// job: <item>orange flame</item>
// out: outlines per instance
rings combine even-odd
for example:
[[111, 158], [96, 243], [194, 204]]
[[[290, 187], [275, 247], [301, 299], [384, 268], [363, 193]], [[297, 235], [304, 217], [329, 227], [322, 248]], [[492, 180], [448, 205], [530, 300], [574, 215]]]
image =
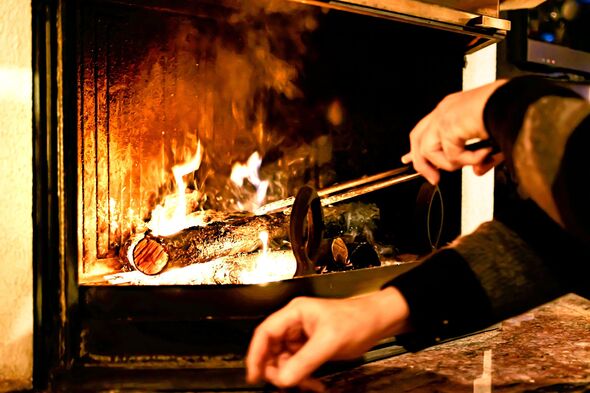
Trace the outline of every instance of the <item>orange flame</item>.
[[203, 218], [199, 215], [187, 214], [186, 187], [183, 177], [184, 176], [199, 169], [202, 159], [202, 149], [200, 141], [197, 144], [197, 150], [195, 156], [188, 162], [173, 167], [172, 170], [176, 185], [176, 194], [166, 198], [163, 204], [156, 207], [152, 213], [152, 218], [147, 227], [157, 236], [168, 236], [178, 232], [183, 229], [193, 226], [203, 225]]

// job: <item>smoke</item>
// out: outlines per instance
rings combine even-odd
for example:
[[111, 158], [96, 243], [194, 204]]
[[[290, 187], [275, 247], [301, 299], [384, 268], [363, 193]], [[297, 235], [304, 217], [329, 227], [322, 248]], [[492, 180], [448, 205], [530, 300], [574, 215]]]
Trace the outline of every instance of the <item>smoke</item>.
[[[196, 135], [204, 147], [205, 158], [196, 180], [202, 187], [208, 207], [224, 210], [232, 210], [244, 205], [240, 200], [249, 197], [235, 191], [235, 187], [228, 186], [231, 167], [237, 162], [245, 162], [255, 150], [264, 157], [265, 153], [281, 144], [284, 132], [268, 127], [269, 106], [274, 108], [278, 103], [302, 98], [303, 94], [297, 84], [306, 48], [304, 41], [305, 34], [316, 28], [315, 9], [286, 1], [259, 0], [243, 2], [239, 9], [231, 11], [226, 19], [206, 20], [199, 19], [179, 24], [172, 33], [172, 44], [170, 51], [174, 53], [174, 67], [176, 72], [175, 113], [167, 114], [175, 125], [183, 125], [185, 135]], [[167, 165], [184, 158], [180, 155], [169, 159]]]
[[[297, 83], [306, 50], [305, 37], [317, 27], [316, 14], [319, 9], [287, 1], [258, 0], [241, 2], [238, 8], [211, 8], [210, 14], [201, 10], [192, 17], [165, 18], [164, 28], [150, 26], [152, 36], [142, 58], [126, 72], [121, 72], [117, 82], [112, 83], [123, 100], [117, 100], [117, 94], [112, 95], [111, 116], [119, 127], [111, 130], [110, 144], [117, 147], [111, 152], [111, 160], [117, 162], [117, 175], [125, 178], [124, 184], [132, 185], [121, 193], [132, 192], [132, 209], [146, 219], [154, 207], [175, 190], [172, 168], [189, 160], [194, 155], [199, 140], [203, 147], [203, 163], [198, 171], [186, 177], [188, 190], [200, 188], [200, 207], [228, 210], [238, 209], [240, 198], [250, 198], [242, 189], [238, 194], [229, 179], [232, 166], [237, 162], [245, 162], [255, 150], [262, 156], [281, 145], [285, 132], [269, 122], [269, 112], [281, 114], [281, 107], [304, 96]], [[273, 186], [278, 179], [269, 179], [271, 186], [269, 193], [279, 194], [285, 192]]]

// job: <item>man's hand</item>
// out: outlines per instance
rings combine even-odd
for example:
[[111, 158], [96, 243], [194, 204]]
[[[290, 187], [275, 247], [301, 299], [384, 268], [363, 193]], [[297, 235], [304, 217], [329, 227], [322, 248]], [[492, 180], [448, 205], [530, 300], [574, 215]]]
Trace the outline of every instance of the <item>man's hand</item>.
[[507, 81], [499, 80], [472, 90], [452, 94], [444, 98], [433, 111], [421, 120], [410, 133], [411, 151], [402, 157], [402, 162], [406, 164], [412, 162], [415, 170], [421, 174], [432, 184], [437, 184], [440, 179], [440, 170], [453, 171], [467, 165], [473, 165], [476, 174], [480, 175], [486, 172], [502, 160], [501, 155], [490, 156], [491, 148], [487, 148], [471, 151], [465, 148], [467, 142], [474, 140], [483, 140], [489, 137], [485, 128], [483, 120], [483, 111], [486, 103], [491, 94], [500, 86]]
[[265, 380], [279, 387], [301, 386], [309, 389], [320, 390], [320, 383], [309, 378], [312, 372], [329, 360], [345, 360], [359, 357], [383, 338], [398, 334], [408, 330], [409, 309], [405, 300], [399, 291], [392, 286], [377, 292], [358, 297], [343, 299], [296, 298], [285, 307], [268, 317], [256, 330], [251, 342], [246, 361], [248, 371], [247, 380], [251, 383]]

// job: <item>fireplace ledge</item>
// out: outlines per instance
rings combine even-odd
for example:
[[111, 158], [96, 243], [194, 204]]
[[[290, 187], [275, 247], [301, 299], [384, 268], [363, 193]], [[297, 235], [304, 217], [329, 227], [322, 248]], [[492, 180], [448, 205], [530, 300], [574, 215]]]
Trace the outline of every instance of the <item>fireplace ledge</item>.
[[446, 343], [415, 353], [410, 353], [368, 364], [354, 370], [333, 374], [323, 379], [331, 392], [388, 392], [393, 391], [416, 392], [430, 391], [453, 392], [474, 392], [474, 380], [481, 377], [483, 368], [482, 363], [484, 351], [491, 351], [492, 380], [493, 391], [510, 392], [583, 392], [590, 388], [590, 376], [588, 366], [590, 355], [590, 301], [576, 295], [570, 294], [521, 315], [503, 322], [500, 329], [486, 332]]

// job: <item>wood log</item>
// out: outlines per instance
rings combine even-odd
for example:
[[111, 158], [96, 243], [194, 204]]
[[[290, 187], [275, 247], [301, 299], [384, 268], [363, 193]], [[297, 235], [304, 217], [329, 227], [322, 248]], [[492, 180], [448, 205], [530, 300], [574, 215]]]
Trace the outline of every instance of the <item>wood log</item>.
[[[226, 256], [207, 262], [200, 263], [181, 268], [165, 270], [161, 274], [153, 275], [148, 275], [135, 271], [127, 271], [111, 274], [104, 277], [109, 284], [116, 285], [211, 285], [238, 284], [253, 284], [284, 280], [295, 276], [296, 266], [295, 258], [291, 250], [275, 250], [264, 254], [260, 252]], [[273, 264], [271, 269], [259, 269], [260, 259], [264, 260], [263, 264]]]
[[123, 252], [125, 262], [133, 269], [148, 275], [156, 275], [171, 267], [182, 267], [197, 263], [201, 263], [225, 256], [251, 252], [259, 248], [261, 244], [259, 233], [263, 231], [268, 231], [270, 240], [282, 238], [287, 238], [288, 216], [281, 213], [274, 215], [248, 216], [231, 217], [223, 221], [212, 222], [202, 227], [191, 227], [169, 236], [154, 236], [149, 231], [135, 236], [125, 245]]

